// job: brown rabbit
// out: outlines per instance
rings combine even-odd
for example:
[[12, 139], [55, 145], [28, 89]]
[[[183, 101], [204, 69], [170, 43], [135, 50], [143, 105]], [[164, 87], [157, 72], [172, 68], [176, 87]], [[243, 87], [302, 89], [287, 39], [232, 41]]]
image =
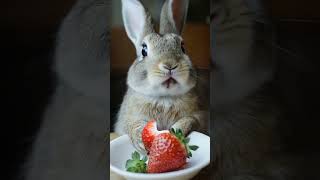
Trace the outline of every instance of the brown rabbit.
[[159, 34], [154, 30], [150, 15], [139, 1], [135, 0], [122, 0], [122, 11], [125, 28], [128, 36], [136, 48], [137, 57], [129, 69], [127, 80], [128, 89], [118, 114], [118, 119], [114, 130], [119, 134], [128, 134], [134, 145], [141, 153], [145, 153], [145, 149], [141, 141], [141, 131], [148, 120], [156, 118], [158, 129], [180, 128], [186, 135], [192, 130], [200, 130], [204, 123], [199, 106], [199, 101], [195, 92], [196, 78], [196, 73], [188, 56], [185, 52], [183, 46], [183, 40], [180, 35], [186, 19], [188, 5], [188, 1], [166, 0], [162, 8]]

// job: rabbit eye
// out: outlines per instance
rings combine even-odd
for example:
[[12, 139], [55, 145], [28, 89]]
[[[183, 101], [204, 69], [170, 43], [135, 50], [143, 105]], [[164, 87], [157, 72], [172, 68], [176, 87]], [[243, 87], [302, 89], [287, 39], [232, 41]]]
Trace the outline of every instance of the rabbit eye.
[[147, 46], [144, 42], [142, 45], [142, 52], [141, 52], [143, 57], [146, 57], [147, 55]]
[[181, 42], [181, 49], [183, 53], [185, 53], [184, 42]]

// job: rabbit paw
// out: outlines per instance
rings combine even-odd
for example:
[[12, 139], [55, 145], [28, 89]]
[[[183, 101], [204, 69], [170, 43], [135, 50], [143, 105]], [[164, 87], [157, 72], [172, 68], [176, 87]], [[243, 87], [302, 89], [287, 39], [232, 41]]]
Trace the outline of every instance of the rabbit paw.
[[186, 136], [193, 130], [194, 130], [198, 129], [200, 124], [199, 123], [198, 119], [194, 117], [190, 116], [186, 117], [184, 117], [180, 119], [170, 127], [176, 129], [181, 129], [184, 135]]
[[147, 152], [142, 141], [142, 134], [141, 134], [143, 127], [141, 128], [136, 129], [130, 133], [129, 132], [129, 136], [134, 147], [138, 152], [144, 155], [147, 155]]

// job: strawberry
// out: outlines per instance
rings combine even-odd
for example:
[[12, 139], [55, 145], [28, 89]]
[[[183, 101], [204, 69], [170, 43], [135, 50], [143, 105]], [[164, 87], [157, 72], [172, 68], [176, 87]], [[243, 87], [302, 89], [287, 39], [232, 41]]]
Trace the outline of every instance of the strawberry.
[[153, 119], [149, 121], [145, 126], [142, 131], [142, 141], [147, 151], [148, 153], [151, 146], [154, 139], [154, 138], [158, 132], [156, 124], [156, 120]]
[[156, 120], [152, 119], [146, 124], [142, 131], [142, 141], [144, 145], [147, 152], [148, 154], [150, 151], [150, 150], [152, 143], [154, 140], [154, 139], [158, 134], [166, 132], [170, 132], [168, 130], [158, 131], [157, 128]]
[[182, 132], [179, 128], [176, 132], [173, 128], [168, 132], [159, 133], [159, 134], [155, 136], [150, 150], [149, 159], [147, 169], [147, 173], [159, 173], [177, 170], [183, 167], [186, 163], [187, 158], [191, 157], [192, 155], [190, 150], [196, 150], [199, 146], [188, 146], [189, 138], [184, 137]]

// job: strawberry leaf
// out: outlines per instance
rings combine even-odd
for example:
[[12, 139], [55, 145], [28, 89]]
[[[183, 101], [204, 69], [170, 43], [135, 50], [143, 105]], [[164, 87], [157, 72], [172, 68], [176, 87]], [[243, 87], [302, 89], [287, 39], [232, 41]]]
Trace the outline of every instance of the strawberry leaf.
[[190, 149], [194, 151], [198, 149], [199, 147], [195, 145], [190, 145], [189, 148]]
[[176, 129], [172, 128], [170, 129], [170, 133], [175, 134], [176, 134], [175, 130]]
[[136, 150], [133, 154], [132, 152], [132, 159], [135, 160], [140, 160], [140, 155]]
[[126, 161], [126, 167], [132, 167], [134, 164], [135, 163], [134, 160], [129, 159], [129, 160]]
[[147, 160], [147, 156], [144, 156], [142, 160], [142, 161], [146, 162]]
[[126, 171], [132, 172], [136, 172], [136, 168], [134, 167], [130, 167], [126, 169], [128, 170]]
[[146, 163], [147, 159], [146, 158], [148, 157], [144, 157], [141, 161], [140, 159], [140, 155], [136, 150], [133, 154], [132, 152], [132, 159], [130, 159], [126, 161], [126, 165], [125, 166], [127, 171], [131, 172], [140, 173], [146, 173], [147, 166]]
[[193, 156], [192, 155], [191, 150], [194, 151], [198, 149], [199, 147], [195, 145], [193, 145], [189, 146], [188, 143], [190, 142], [190, 138], [184, 136], [184, 135], [181, 129], [177, 129], [171, 128], [170, 131], [170, 133], [174, 134], [178, 139], [185, 147], [187, 153], [187, 157], [189, 158]]

